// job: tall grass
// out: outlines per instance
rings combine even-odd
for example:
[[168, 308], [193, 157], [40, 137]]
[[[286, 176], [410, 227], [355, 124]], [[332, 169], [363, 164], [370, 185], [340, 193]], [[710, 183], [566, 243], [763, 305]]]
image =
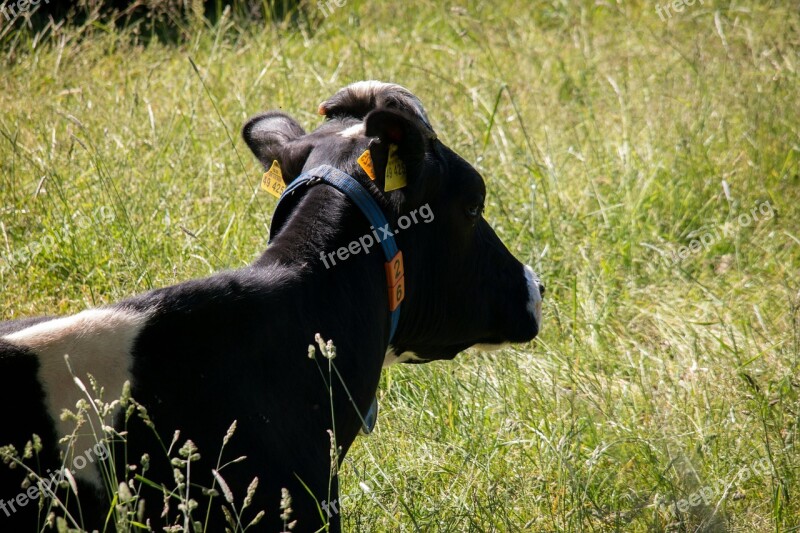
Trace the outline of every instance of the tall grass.
[[[50, 25], [39, 33], [18, 26], [0, 54], [0, 317], [5, 318], [69, 312], [252, 261], [265, 245], [274, 199], [257, 191], [260, 170], [235, 133], [248, 115], [271, 107], [292, 112], [307, 129], [318, 125], [317, 104], [346, 83], [366, 77], [397, 81], [421, 97], [441, 138], [483, 172], [488, 188], [487, 217], [517, 257], [534, 265], [547, 285], [544, 328], [538, 341], [492, 354], [467, 352], [451, 363], [392, 368], [383, 374], [379, 395], [381, 414], [374, 436], [358, 440], [341, 472], [345, 528], [354, 531], [787, 531], [800, 529], [798, 438], [800, 339], [800, 56], [800, 14], [793, 2], [697, 2], [662, 22], [652, 3], [567, 1], [370, 2], [350, 0], [323, 15], [309, 2], [307, 20], [267, 23], [233, 16], [194, 26], [177, 43], [143, 38], [139, 26]], [[672, 264], [663, 258], [714, 230], [722, 237]], [[775, 214], [744, 225], [739, 216], [767, 202]], [[33, 243], [47, 243], [23, 259], [8, 259]], [[107, 216], [101, 224], [78, 222], [97, 213]]]

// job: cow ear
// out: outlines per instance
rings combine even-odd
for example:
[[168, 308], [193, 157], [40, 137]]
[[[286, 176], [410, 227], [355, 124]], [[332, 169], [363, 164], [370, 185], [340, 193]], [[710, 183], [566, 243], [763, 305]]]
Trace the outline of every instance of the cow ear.
[[301, 172], [310, 151], [311, 146], [299, 140], [306, 134], [303, 129], [291, 116], [279, 111], [272, 111], [255, 116], [248, 120], [242, 131], [242, 135], [248, 146], [265, 168], [269, 168], [273, 162], [277, 160], [283, 172], [284, 180], [288, 183]]
[[387, 171], [390, 157], [397, 157], [402, 163], [405, 173], [405, 177], [409, 185], [414, 186], [416, 179], [421, 175], [429, 142], [436, 137], [418, 118], [397, 110], [382, 108], [370, 112], [365, 119], [365, 133], [367, 137], [374, 137], [369, 148], [375, 175], [375, 180], [383, 190], [392, 190], [391, 186], [386, 187]]

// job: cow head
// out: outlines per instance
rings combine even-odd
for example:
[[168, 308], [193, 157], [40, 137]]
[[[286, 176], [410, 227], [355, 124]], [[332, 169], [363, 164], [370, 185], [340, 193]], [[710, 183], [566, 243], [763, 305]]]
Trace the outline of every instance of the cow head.
[[[406, 292], [397, 333], [387, 352], [387, 362], [449, 359], [471, 346], [494, 347], [511, 342], [526, 342], [537, 336], [541, 323], [541, 300], [545, 289], [531, 268], [518, 261], [502, 243], [482, 214], [487, 191], [480, 173], [438, 139], [419, 100], [407, 90], [397, 85], [372, 81], [351, 84], [320, 105], [319, 111], [327, 120], [310, 134], [288, 115], [274, 111], [249, 119], [242, 133], [251, 150], [267, 168], [277, 159], [287, 185], [302, 172], [326, 163], [349, 174], [367, 186], [385, 210], [388, 219], [398, 231], [395, 237], [404, 256]], [[395, 181], [391, 169], [401, 160], [407, 184], [387, 193], [387, 179]], [[372, 181], [357, 160], [368, 149], [374, 166]]]

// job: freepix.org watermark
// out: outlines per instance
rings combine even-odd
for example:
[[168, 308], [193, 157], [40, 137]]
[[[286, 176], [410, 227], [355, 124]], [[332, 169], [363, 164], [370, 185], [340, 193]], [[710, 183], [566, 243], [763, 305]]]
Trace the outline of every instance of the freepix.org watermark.
[[[675, 1], [668, 2], [662, 5], [656, 4], [655, 8], [656, 12], [661, 20], [665, 22], [667, 18], [672, 18], [671, 10], [680, 13], [684, 11], [685, 7], [692, 7], [695, 3], [704, 4], [704, 0], [673, 0]], [[668, 16], [665, 19], [664, 13]]]
[[80, 230], [85, 230], [91, 227], [101, 227], [115, 221], [115, 215], [113, 209], [108, 206], [100, 206], [87, 215], [79, 210], [73, 214], [68, 224], [64, 224], [60, 229], [37, 240], [29, 242], [25, 245], [14, 250], [9, 250], [5, 257], [0, 250], [0, 266], [5, 262], [11, 267], [31, 261], [42, 252], [51, 248], [59, 241], [67, 240], [76, 228]]
[[323, 3], [323, 0], [319, 0], [317, 3], [318, 8], [323, 14], [326, 18], [332, 14], [336, 8], [340, 8], [344, 6], [347, 2], [347, 0], [325, 0]]
[[342, 510], [349, 502], [362, 496], [371, 493], [372, 491], [371, 487], [366, 482], [362, 481], [359, 484], [361, 492], [340, 495], [339, 498], [335, 499], [330, 502], [323, 500], [320, 504], [323, 510], [327, 513], [327, 517], [330, 518], [335, 514], [339, 514]]
[[734, 230], [740, 230], [756, 222], [772, 219], [775, 215], [775, 210], [768, 200], [754, 207], [748, 212], [743, 213], [736, 218], [735, 223], [725, 223], [706, 231], [698, 237], [691, 240], [688, 245], [681, 246], [668, 252], [662, 256], [662, 263], [669, 268], [682, 263], [690, 256], [703, 250], [707, 251], [715, 244], [730, 237]]
[[410, 211], [407, 215], [403, 215], [398, 218], [397, 223], [398, 229], [392, 231], [388, 223], [385, 226], [377, 228], [370, 226], [372, 233], [366, 234], [358, 239], [351, 242], [345, 247], [340, 247], [337, 251], [326, 253], [324, 251], [320, 252], [320, 256], [326, 269], [336, 265], [336, 258], [343, 262], [351, 256], [357, 255], [363, 251], [368, 255], [370, 252], [370, 248], [375, 245], [409, 227], [420, 222], [429, 223], [433, 221], [435, 217], [428, 203], [417, 209]]
[[4, 15], [6, 21], [10, 21], [16, 19], [21, 14], [26, 12], [42, 3], [49, 4], [51, 0], [18, 0], [16, 1], [11, 1], [0, 4], [0, 14]]
[[8, 501], [0, 498], [0, 520], [3, 516], [9, 517], [20, 508], [25, 507], [30, 503], [36, 501], [43, 495], [47, 497], [55, 497], [54, 490], [74, 472], [80, 470], [93, 463], [98, 459], [103, 460], [109, 457], [109, 449], [102, 443], [98, 443], [81, 455], [75, 455], [72, 461], [72, 470], [64, 467], [55, 472], [47, 471], [47, 476], [38, 478], [35, 484], [31, 484], [27, 489]]
[[[658, 505], [658, 509], [663, 512], [670, 512], [673, 516], [677, 516], [681, 513], [686, 513], [692, 508], [698, 506], [702, 503], [706, 506], [710, 506], [718, 496], [725, 494], [725, 483], [718, 482], [713, 485], [705, 485], [684, 498], [671, 503], [662, 501]], [[730, 483], [746, 481], [752, 477], [759, 477], [768, 475], [772, 472], [769, 458], [764, 458], [754, 461], [750, 466], [744, 467], [734, 474], [732, 470], [724, 479], [731, 479]]]

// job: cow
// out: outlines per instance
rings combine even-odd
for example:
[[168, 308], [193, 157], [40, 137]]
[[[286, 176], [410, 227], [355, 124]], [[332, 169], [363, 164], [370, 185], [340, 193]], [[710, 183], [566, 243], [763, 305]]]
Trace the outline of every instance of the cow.
[[[419, 99], [400, 85], [368, 80], [347, 85], [319, 106], [324, 121], [309, 134], [290, 115], [276, 110], [256, 115], [243, 125], [243, 139], [266, 170], [264, 186], [281, 196], [271, 221], [269, 246], [250, 266], [154, 290], [70, 316], [32, 318], [0, 323], [0, 442], [7, 465], [0, 464], [0, 531], [19, 531], [47, 528], [49, 511], [86, 530], [114, 527], [113, 508], [160, 530], [163, 525], [194, 526], [187, 518], [207, 525], [207, 531], [224, 531], [226, 517], [218, 506], [226, 507], [240, 528], [264, 510], [256, 529], [276, 533], [293, 521], [294, 532], [341, 530], [340, 515], [320, 506], [338, 499], [337, 469], [360, 432], [369, 432], [374, 421], [376, 393], [382, 368], [397, 363], [421, 363], [451, 359], [471, 346], [485, 349], [533, 340], [540, 330], [544, 287], [535, 273], [511, 254], [482, 215], [487, 192], [482, 175], [438, 138]], [[242, 501], [249, 492], [249, 507], [242, 511]]]

